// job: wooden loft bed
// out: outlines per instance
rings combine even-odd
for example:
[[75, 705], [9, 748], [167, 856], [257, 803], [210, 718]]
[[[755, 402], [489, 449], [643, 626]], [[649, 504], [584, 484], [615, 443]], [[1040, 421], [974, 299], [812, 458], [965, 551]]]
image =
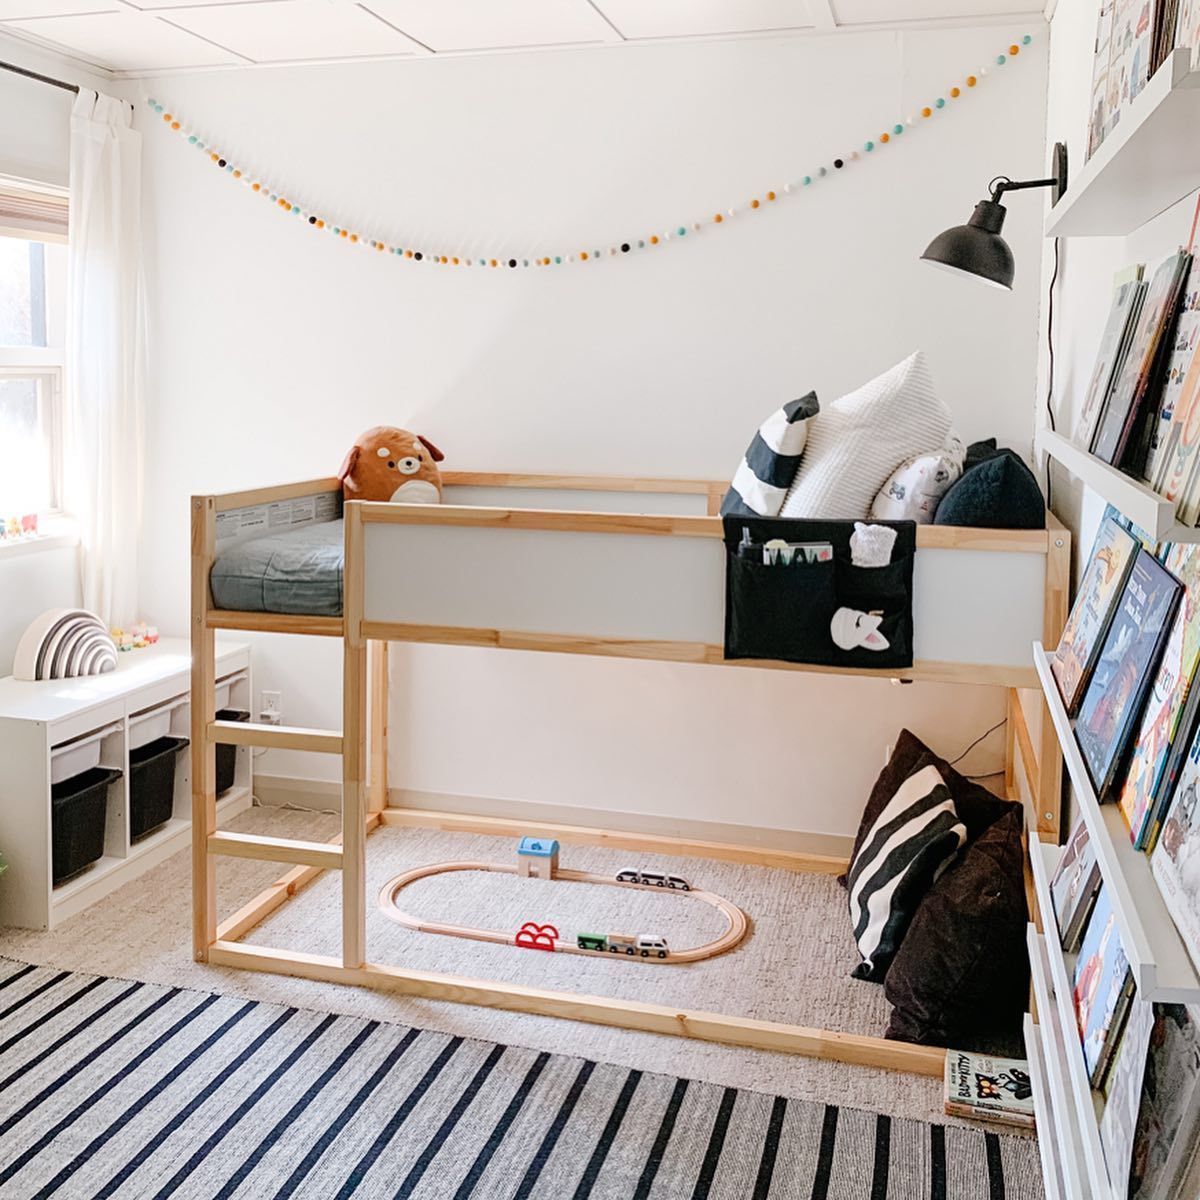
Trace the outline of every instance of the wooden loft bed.
[[[914, 577], [915, 660], [911, 669], [874, 671], [723, 658], [724, 548], [718, 509], [725, 485], [705, 481], [447, 472], [442, 506], [352, 502], [344, 506], [343, 616], [299, 616], [217, 609], [209, 589], [219, 521], [271, 505], [312, 499], [336, 516], [341, 484], [333, 478], [192, 499], [193, 942], [197, 961], [370, 987], [421, 996], [935, 1075], [941, 1075], [945, 1051], [930, 1047], [738, 1016], [551, 990], [372, 963], [366, 958], [366, 836], [380, 825], [519, 835], [528, 822], [389, 806], [387, 783], [387, 645], [392, 641], [452, 644], [1005, 687], [1010, 701], [1005, 773], [1009, 794], [1026, 802], [1029, 824], [1045, 840], [1059, 840], [1061, 761], [1052, 724], [1044, 712], [1031, 724], [1025, 715], [1043, 704], [1031, 655], [1033, 641], [1056, 645], [1069, 605], [1070, 535], [1054, 518], [1040, 531], [919, 526]], [[218, 722], [215, 715], [215, 631], [246, 630], [340, 637], [344, 645], [342, 731]], [[220, 742], [339, 754], [343, 762], [342, 833], [329, 844], [227, 833], [216, 828], [215, 748]], [[240, 938], [326, 870], [342, 871], [342, 958], [240, 944]], [[537, 830], [572, 842], [729, 860], [810, 872], [842, 873], [846, 860], [825, 855], [559, 824]], [[292, 868], [241, 910], [218, 922], [214, 861], [224, 855], [292, 864]], [[396, 567], [415, 558], [429, 568], [416, 572]]]

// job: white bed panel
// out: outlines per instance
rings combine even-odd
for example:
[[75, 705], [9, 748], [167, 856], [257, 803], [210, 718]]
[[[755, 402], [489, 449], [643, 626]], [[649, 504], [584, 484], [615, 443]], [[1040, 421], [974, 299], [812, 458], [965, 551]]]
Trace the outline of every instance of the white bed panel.
[[723, 642], [724, 580], [723, 544], [718, 538], [372, 523], [364, 525], [364, 620], [646, 640]]
[[700, 494], [690, 494], [533, 488], [446, 485], [443, 490], [443, 503], [457, 505], [545, 510], [630, 513], [650, 515], [707, 515], [707, 496]]
[[1042, 639], [1046, 554], [955, 549], [918, 549], [914, 569], [914, 658], [930, 661], [981, 663], [1029, 667], [1032, 642]]
[[[364, 619], [369, 621], [626, 639], [724, 643], [724, 544], [716, 538], [373, 523], [365, 525]], [[925, 549], [917, 551], [914, 573], [915, 659], [1025, 667], [1032, 642], [1042, 636], [1044, 553]]]

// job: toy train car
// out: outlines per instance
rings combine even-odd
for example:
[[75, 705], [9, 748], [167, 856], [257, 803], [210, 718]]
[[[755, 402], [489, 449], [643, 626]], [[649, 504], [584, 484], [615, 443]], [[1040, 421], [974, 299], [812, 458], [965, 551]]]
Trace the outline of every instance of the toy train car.
[[664, 960], [670, 952], [666, 939], [656, 934], [629, 935], [614, 933], [604, 935], [598, 934], [580, 933], [575, 940], [579, 949], [617, 953], [623, 952], [630, 956], [639, 955], [644, 958], [655, 956]]
[[640, 884], [644, 886], [656, 886], [686, 891], [690, 890], [690, 884], [681, 877], [662, 873], [635, 869], [626, 869], [617, 873], [616, 878], [617, 882]]

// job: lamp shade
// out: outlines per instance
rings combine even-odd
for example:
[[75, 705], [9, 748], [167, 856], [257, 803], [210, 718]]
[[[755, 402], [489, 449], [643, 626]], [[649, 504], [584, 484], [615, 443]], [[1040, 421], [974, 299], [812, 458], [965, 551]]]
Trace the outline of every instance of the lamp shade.
[[1003, 205], [991, 200], [978, 203], [967, 224], [950, 228], [935, 237], [922, 255], [922, 259], [944, 269], [973, 276], [993, 286], [1011, 290], [1015, 272], [1014, 259], [1010, 248], [1000, 234], [1006, 213]]

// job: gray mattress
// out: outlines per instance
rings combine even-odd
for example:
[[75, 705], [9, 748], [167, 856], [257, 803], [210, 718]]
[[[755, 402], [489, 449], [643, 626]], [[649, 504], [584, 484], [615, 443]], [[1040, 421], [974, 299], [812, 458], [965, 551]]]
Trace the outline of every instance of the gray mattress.
[[244, 542], [219, 555], [211, 568], [210, 583], [215, 606], [220, 609], [291, 614], [341, 616], [342, 610], [343, 558], [343, 520], [321, 522]]

